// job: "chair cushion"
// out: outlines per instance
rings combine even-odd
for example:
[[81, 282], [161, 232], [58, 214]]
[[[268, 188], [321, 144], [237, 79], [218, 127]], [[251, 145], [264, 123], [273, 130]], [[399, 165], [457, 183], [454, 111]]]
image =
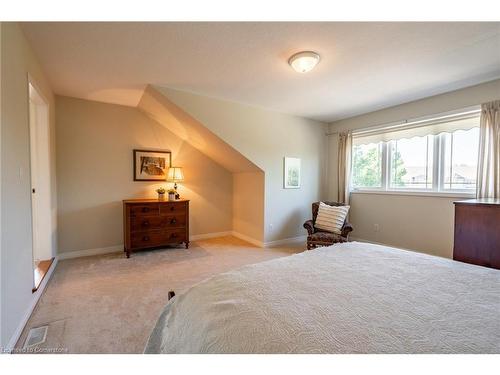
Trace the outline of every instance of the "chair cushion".
[[343, 225], [348, 212], [350, 206], [331, 206], [324, 203], [320, 202], [319, 206], [318, 213], [315, 223], [315, 227], [324, 231], [340, 234]]
[[329, 243], [340, 242], [343, 240], [340, 234], [335, 234], [335, 233], [319, 231], [312, 234], [308, 236], [308, 241], [317, 242], [322, 242]]

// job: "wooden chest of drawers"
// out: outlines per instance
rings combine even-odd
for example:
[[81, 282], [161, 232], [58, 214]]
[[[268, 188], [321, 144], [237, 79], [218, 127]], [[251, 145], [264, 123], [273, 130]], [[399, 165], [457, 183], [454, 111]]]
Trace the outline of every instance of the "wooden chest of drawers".
[[165, 201], [160, 201], [156, 199], [135, 199], [133, 200], [123, 200], [123, 206], [124, 228], [124, 250], [128, 258], [133, 251], [151, 248], [156, 248], [172, 244], [177, 244], [184, 243], [187, 249], [189, 245], [189, 200]]
[[475, 199], [455, 202], [455, 230], [453, 259], [464, 262], [493, 268], [500, 269], [500, 199]]

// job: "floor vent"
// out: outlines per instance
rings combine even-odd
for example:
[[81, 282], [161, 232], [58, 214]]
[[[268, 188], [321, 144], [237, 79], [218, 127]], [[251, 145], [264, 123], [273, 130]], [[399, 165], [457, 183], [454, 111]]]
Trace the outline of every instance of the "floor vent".
[[46, 339], [48, 328], [48, 326], [42, 326], [36, 328], [30, 329], [30, 330], [27, 337], [25, 341], [24, 348], [29, 348], [44, 343]]

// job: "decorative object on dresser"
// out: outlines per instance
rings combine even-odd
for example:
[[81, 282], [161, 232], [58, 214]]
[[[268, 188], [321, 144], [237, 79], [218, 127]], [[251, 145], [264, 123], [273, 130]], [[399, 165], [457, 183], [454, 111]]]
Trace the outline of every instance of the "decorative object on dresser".
[[161, 187], [157, 189], [156, 190], [156, 191], [158, 195], [158, 200], [161, 201], [165, 200], [165, 196], [166, 192], [165, 188]]
[[500, 269], [500, 199], [488, 198], [474, 199], [454, 202], [455, 206], [455, 219], [453, 259], [459, 261], [493, 268]]
[[184, 179], [183, 171], [181, 167], [170, 167], [168, 171], [167, 180], [167, 181], [172, 182], [174, 182], [175, 198], [176, 199], [180, 199], [180, 195], [177, 191], [177, 182], [182, 182]]
[[167, 170], [171, 165], [171, 151], [140, 150], [136, 149], [133, 152], [134, 181], [166, 181]]
[[305, 222], [303, 226], [308, 231], [307, 244], [307, 250], [322, 246], [329, 246], [335, 243], [347, 242], [349, 233], [354, 229], [347, 221], [347, 219], [344, 220], [339, 233], [330, 232], [320, 229], [315, 226], [320, 204], [321, 203], [331, 206], [347, 206], [343, 203], [335, 202], [314, 202], [312, 205], [312, 219]]
[[168, 245], [185, 243], [186, 250], [189, 246], [189, 200], [163, 201], [155, 199], [132, 199], [123, 201], [124, 233], [124, 249], [128, 259], [132, 251], [154, 248], [159, 248]]

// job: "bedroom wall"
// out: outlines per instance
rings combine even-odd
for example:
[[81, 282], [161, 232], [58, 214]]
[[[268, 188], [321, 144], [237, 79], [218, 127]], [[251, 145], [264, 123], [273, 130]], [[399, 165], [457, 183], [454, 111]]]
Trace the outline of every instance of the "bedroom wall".
[[265, 242], [263, 230], [264, 226], [264, 199], [265, 195], [264, 188], [265, 185], [263, 172], [242, 172], [242, 173], [233, 173], [233, 230], [239, 234], [244, 238], [254, 239], [261, 243]]
[[[324, 123], [237, 103], [196, 95], [191, 93], [155, 86], [158, 91], [201, 123], [264, 171], [265, 177], [264, 241], [267, 243], [275, 241], [304, 235], [305, 231], [302, 227], [303, 222], [310, 217], [311, 203], [325, 196], [327, 141], [325, 135], [328, 126]], [[283, 158], [286, 156], [302, 158], [301, 189], [283, 189]]]
[[135, 108], [58, 96], [56, 100], [57, 110], [57, 158], [59, 221], [59, 248], [61, 254], [82, 250], [121, 247], [123, 243], [122, 200], [130, 198], [156, 197], [155, 189], [160, 186], [172, 187], [172, 183], [139, 182], [133, 181], [133, 149], [164, 149], [172, 151], [172, 164], [183, 167], [185, 181], [179, 184], [179, 191], [182, 197], [190, 200], [190, 235], [232, 231], [232, 177], [231, 173]]
[[[458, 197], [447, 197], [351, 193], [351, 203], [350, 220], [354, 226], [353, 237], [419, 251], [450, 258], [453, 251], [454, 212], [453, 201], [462, 199]], [[500, 79], [490, 82], [404, 104], [329, 124], [329, 132], [335, 132], [357, 129], [459, 109], [500, 98]], [[337, 137], [332, 134], [329, 138], [329, 162], [328, 195], [330, 199], [337, 199]], [[374, 224], [379, 224], [379, 232], [374, 232]]]
[[1, 346], [8, 347], [14, 344], [41, 291], [32, 294], [33, 282], [31, 216], [31, 196], [30, 167], [28, 74], [33, 78], [42, 94], [49, 101], [50, 149], [50, 163], [52, 224], [54, 231], [56, 227], [56, 211], [55, 136], [54, 98], [49, 84], [35, 56], [17, 23], [1, 23], [1, 108], [1, 224], [1, 301]]

